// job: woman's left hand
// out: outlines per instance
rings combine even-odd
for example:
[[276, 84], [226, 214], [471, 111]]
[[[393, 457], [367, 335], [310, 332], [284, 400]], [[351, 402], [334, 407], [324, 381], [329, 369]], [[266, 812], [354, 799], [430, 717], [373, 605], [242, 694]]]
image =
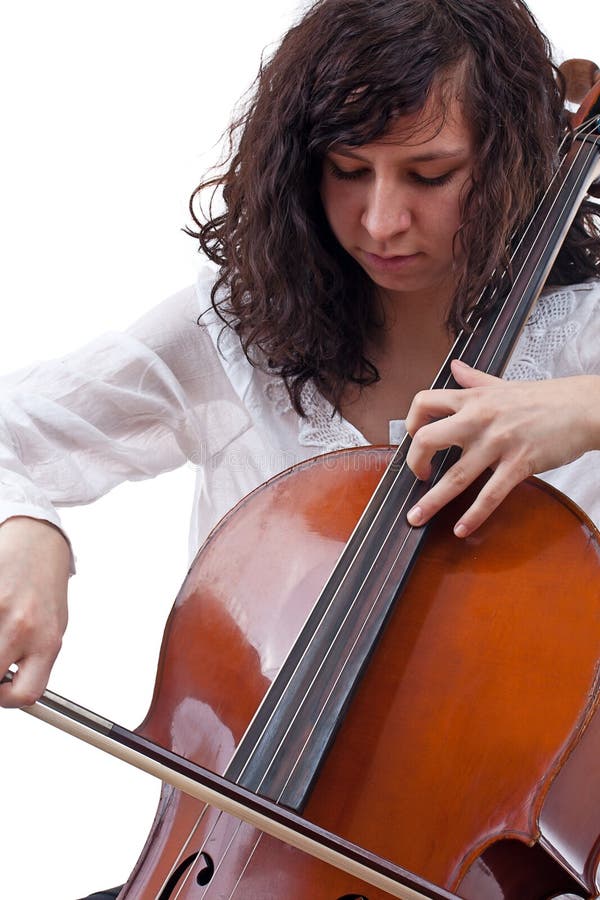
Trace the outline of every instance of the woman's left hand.
[[488, 468], [494, 470], [474, 502], [455, 525], [454, 532], [457, 537], [466, 537], [482, 524], [515, 486], [527, 477], [571, 462], [588, 450], [600, 447], [600, 376], [578, 376], [535, 382], [506, 381], [486, 374], [454, 359], [451, 371], [462, 389], [421, 391], [413, 400], [406, 421], [407, 432], [413, 437], [406, 461], [418, 479], [425, 480], [431, 475], [431, 461], [436, 451], [456, 445], [462, 449], [461, 457], [423, 497], [406, 517], [412, 525], [423, 525], [441, 508], [460, 493]]

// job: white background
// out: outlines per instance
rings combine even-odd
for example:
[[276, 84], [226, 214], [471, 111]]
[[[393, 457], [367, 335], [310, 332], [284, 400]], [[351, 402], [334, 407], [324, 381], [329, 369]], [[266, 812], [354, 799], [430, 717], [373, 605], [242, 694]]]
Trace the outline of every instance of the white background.
[[[0, 145], [0, 293], [1, 301], [0, 374], [35, 360], [62, 354], [108, 329], [124, 327], [151, 305], [193, 280], [198, 260], [194, 242], [179, 230], [187, 221], [187, 197], [207, 167], [233, 107], [254, 78], [262, 49], [273, 43], [295, 18], [297, 0], [219, 0], [218, 4], [204, 0], [52, 0], [5, 0], [0, 5], [1, 140]], [[193, 472], [185, 468], [148, 484], [125, 485], [91, 507], [64, 511], [63, 518], [77, 551], [79, 573], [71, 583], [70, 624], [62, 653], [51, 680], [51, 688], [131, 728], [142, 719], [149, 701], [162, 626], [186, 568], [186, 537]], [[159, 790], [151, 779], [17, 711], [0, 711], [0, 798], [2, 817], [0, 848], [0, 897], [15, 900], [69, 900], [126, 880], [152, 820]], [[531, 6], [553, 42], [559, 60], [571, 56], [594, 57], [600, 14], [594, 1], [532, 0]]]

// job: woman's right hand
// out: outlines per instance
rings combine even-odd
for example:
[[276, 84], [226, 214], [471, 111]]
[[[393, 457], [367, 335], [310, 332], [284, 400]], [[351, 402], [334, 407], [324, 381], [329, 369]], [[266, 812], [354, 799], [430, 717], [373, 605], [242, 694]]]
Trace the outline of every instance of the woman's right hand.
[[70, 567], [70, 547], [61, 532], [47, 522], [27, 517], [15, 517], [5, 521], [0, 527], [0, 679], [7, 672], [11, 664], [18, 664], [18, 671], [11, 684], [0, 685], [0, 706], [15, 707], [31, 705], [43, 692], [47, 684], [52, 666], [60, 649], [67, 622], [67, 590]]

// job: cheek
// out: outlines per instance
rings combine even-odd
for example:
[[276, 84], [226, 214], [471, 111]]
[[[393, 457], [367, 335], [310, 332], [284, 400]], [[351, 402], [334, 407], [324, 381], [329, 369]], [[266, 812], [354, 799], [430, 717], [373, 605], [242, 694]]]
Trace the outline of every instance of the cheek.
[[353, 204], [351, 194], [346, 185], [334, 181], [325, 177], [322, 182], [320, 192], [321, 200], [325, 216], [334, 234], [338, 239], [343, 241], [343, 235], [351, 228]]
[[430, 233], [434, 233], [437, 237], [438, 241], [442, 242], [446, 247], [451, 248], [454, 240], [454, 237], [460, 226], [461, 222], [459, 192], [455, 193], [429, 205], [429, 217]]

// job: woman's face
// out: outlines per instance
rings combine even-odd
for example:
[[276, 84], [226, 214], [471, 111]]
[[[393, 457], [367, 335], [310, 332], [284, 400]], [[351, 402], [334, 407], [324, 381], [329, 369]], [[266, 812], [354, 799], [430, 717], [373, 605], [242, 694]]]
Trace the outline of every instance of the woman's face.
[[360, 265], [376, 285], [394, 298], [427, 295], [442, 302], [448, 301], [453, 292], [453, 240], [460, 223], [460, 198], [471, 173], [473, 154], [473, 138], [457, 98], [448, 103], [446, 119], [441, 129], [426, 107], [421, 113], [399, 119], [389, 133], [377, 141], [359, 147], [333, 146], [324, 161], [320, 191], [324, 210], [331, 229], [341, 245]]

